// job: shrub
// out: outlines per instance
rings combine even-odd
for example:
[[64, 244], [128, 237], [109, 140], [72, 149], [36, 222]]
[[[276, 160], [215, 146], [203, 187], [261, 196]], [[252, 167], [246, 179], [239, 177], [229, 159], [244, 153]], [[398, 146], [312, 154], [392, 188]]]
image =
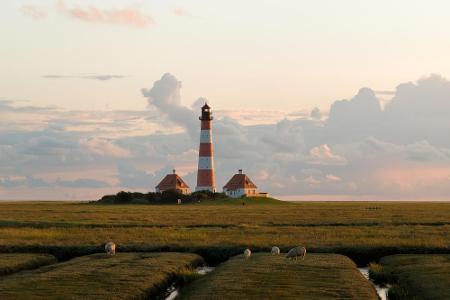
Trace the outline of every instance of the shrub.
[[204, 200], [212, 200], [228, 198], [224, 193], [215, 193], [208, 191], [201, 191], [195, 192], [189, 195], [183, 194], [176, 190], [168, 190], [161, 193], [150, 192], [146, 194], [135, 192], [128, 192], [122, 191], [115, 195], [107, 195], [102, 197], [97, 203], [112, 204], [176, 204], [180, 198], [183, 203], [193, 203], [198, 202]]

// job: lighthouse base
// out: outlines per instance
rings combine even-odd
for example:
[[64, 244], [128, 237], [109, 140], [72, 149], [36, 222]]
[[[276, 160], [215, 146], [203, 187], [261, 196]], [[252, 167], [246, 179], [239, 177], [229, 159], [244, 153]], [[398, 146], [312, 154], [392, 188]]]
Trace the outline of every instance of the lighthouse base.
[[195, 190], [196, 192], [201, 191], [209, 191], [213, 193], [217, 192], [217, 189], [215, 187], [207, 186], [199, 186], [195, 188]]

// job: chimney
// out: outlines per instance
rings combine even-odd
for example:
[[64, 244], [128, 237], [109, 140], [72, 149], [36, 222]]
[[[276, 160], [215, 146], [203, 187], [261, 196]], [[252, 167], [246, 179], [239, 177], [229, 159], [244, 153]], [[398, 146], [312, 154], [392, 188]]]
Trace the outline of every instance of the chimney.
[[242, 174], [242, 169], [240, 169], [238, 170], [239, 174]]
[[173, 169], [173, 174], [176, 174], [176, 171], [177, 170]]

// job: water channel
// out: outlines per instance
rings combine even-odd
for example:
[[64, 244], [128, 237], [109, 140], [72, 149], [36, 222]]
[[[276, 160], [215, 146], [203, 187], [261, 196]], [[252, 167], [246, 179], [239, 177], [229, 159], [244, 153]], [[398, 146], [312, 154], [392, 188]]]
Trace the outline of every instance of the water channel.
[[367, 267], [363, 267], [365, 268], [358, 268], [358, 269], [366, 279], [370, 281], [374, 286], [381, 300], [388, 300], [388, 295], [389, 285], [383, 286], [381, 286], [373, 282], [369, 277], [369, 268]]
[[[179, 294], [179, 289], [174, 282], [170, 287], [166, 290], [164, 300], [174, 300]], [[211, 272], [215, 269], [214, 267], [204, 266], [203, 266], [195, 269], [194, 272], [200, 275], [205, 275]]]

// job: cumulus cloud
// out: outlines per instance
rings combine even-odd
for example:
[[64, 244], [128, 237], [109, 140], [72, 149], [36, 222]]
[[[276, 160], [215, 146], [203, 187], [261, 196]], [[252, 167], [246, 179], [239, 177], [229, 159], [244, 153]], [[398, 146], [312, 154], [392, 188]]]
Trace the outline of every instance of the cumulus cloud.
[[[149, 106], [153, 106], [166, 115], [170, 121], [187, 129], [192, 133], [198, 128], [198, 117], [193, 110], [181, 104], [181, 97], [180, 93], [182, 84], [176, 77], [169, 73], [165, 73], [158, 81], [154, 82], [153, 87], [146, 89], [142, 89], [142, 93], [147, 99]], [[199, 101], [194, 104], [199, 106]]]
[[155, 23], [152, 17], [141, 12], [137, 9], [132, 7], [128, 7], [116, 9], [103, 9], [92, 5], [88, 7], [69, 7], [64, 1], [60, 0], [57, 6], [60, 11], [70, 17], [88, 23], [110, 24], [119, 25], [126, 25], [138, 27], [146, 27]]
[[327, 131], [326, 135], [328, 139], [327, 143], [343, 142], [347, 142], [360, 139], [369, 136], [373, 136], [377, 134], [379, 129], [382, 124], [382, 112], [379, 100], [376, 97], [375, 93], [370, 88], [362, 88], [356, 96], [349, 100], [343, 100], [335, 101], [331, 106], [329, 116], [325, 123], [326, 131]]
[[[328, 118], [322, 121], [320, 111], [316, 108], [311, 115], [311, 119], [283, 120], [271, 125], [244, 126], [235, 120], [225, 117], [214, 120], [214, 129], [217, 165], [219, 181], [224, 181], [237, 169], [243, 167], [250, 174], [257, 174], [262, 181], [259, 185], [277, 194], [345, 194], [364, 195], [389, 194], [388, 190], [382, 191], [378, 189], [385, 185], [374, 174], [385, 167], [395, 164], [400, 168], [414, 162], [428, 163], [437, 162], [448, 165], [448, 147], [443, 130], [450, 127], [450, 113], [435, 115], [429, 112], [440, 108], [448, 113], [448, 81], [437, 76], [431, 76], [409, 84], [399, 86], [393, 98], [383, 111], [381, 104], [374, 91], [368, 88], [362, 88], [351, 100], [340, 100], [333, 103]], [[170, 75], [172, 84], [172, 93], [165, 93], [174, 97], [160, 97], [163, 101], [159, 103], [148, 102], [164, 112], [180, 109], [180, 83]], [[170, 115], [171, 121], [185, 127], [188, 132], [198, 133], [198, 124], [185, 121], [183, 116], [197, 116], [188, 108], [183, 108], [184, 113]], [[434, 137], [441, 144], [429, 142], [434, 136], [429, 130], [437, 122], [441, 122], [433, 130], [439, 134]], [[419, 130], [410, 121], [420, 116], [423, 129]], [[408, 197], [415, 197], [412, 192]], [[432, 97], [431, 104], [428, 97]]]

